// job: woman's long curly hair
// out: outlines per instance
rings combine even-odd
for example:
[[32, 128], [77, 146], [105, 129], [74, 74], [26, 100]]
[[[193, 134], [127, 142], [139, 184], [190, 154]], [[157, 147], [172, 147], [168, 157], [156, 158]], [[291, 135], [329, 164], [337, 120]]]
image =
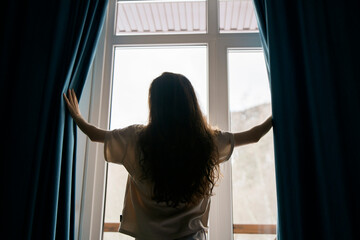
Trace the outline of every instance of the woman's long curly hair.
[[213, 188], [219, 176], [218, 151], [214, 141], [214, 132], [210, 127], [201, 112], [195, 92], [189, 80], [183, 75], [166, 72], [152, 81], [149, 91], [149, 123], [140, 134], [139, 142], [143, 155], [140, 162], [143, 172], [142, 179], [148, 179], [152, 182], [154, 187], [153, 194], [153, 200], [160, 202], [164, 202], [169, 206], [176, 207], [180, 204], [195, 204], [205, 197], [212, 195]]

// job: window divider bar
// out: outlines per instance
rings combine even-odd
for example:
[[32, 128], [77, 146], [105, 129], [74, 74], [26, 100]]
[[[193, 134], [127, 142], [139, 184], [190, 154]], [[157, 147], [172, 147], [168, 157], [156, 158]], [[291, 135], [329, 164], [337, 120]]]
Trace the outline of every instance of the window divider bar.
[[220, 42], [224, 45], [231, 48], [241, 47], [252, 48], [257, 47], [261, 47], [260, 37], [258, 33], [249, 33], [235, 34], [231, 33], [225, 34], [221, 34], [220, 36], [216, 36], [208, 34], [195, 33], [193, 34], [173, 34], [143, 35], [111, 36], [111, 44], [115, 45], [119, 45], [154, 44], [175, 44], [198, 43], [198, 42], [205, 43], [210, 43], [211, 41], [215, 41]]

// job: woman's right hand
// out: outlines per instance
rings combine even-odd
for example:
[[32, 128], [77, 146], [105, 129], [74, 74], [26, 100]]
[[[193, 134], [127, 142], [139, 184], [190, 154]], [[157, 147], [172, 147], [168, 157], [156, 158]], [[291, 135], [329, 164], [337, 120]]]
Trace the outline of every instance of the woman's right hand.
[[270, 116], [261, 124], [254, 127], [249, 130], [243, 132], [235, 133], [234, 134], [234, 143], [235, 147], [247, 144], [254, 143], [258, 142], [272, 127], [273, 123], [272, 120], [272, 116]]

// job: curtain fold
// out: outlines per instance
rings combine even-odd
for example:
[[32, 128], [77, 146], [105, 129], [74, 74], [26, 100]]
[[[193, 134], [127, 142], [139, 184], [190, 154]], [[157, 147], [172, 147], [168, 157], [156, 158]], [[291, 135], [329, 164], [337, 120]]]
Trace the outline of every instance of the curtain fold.
[[360, 20], [358, 12], [359, 3], [355, 1], [318, 1], [254, 0], [262, 42], [267, 62], [272, 95], [272, 104], [274, 124], [274, 140], [278, 209], [278, 240], [319, 239], [333, 240], [338, 239], [348, 240], [359, 239], [360, 213], [360, 153], [359, 149], [360, 123], [360, 84], [358, 39], [353, 35]]
[[1, 53], [0, 61], [1, 99], [5, 106], [3, 110], [5, 118], [3, 134], [6, 138], [6, 144], [2, 146], [3, 157], [1, 163], [2, 191], [5, 196], [1, 208], [4, 233], [14, 239], [74, 239], [75, 183], [76, 127], [66, 110], [62, 95], [69, 88], [74, 88], [78, 96], [81, 96], [82, 89], [94, 55], [100, 32], [104, 22], [107, 1], [84, 0], [78, 1], [63, 0], [59, 1], [6, 1], [0, 11], [2, 37], [0, 41]]

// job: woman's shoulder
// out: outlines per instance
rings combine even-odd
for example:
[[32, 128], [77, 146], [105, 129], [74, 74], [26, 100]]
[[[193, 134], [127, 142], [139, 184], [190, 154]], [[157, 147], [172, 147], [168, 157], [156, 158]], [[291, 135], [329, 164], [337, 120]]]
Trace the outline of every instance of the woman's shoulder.
[[112, 130], [108, 132], [107, 137], [107, 139], [113, 138], [117, 138], [117, 139], [121, 138], [123, 139], [127, 139], [127, 141], [132, 140], [130, 139], [136, 140], [142, 131], [144, 128], [145, 130], [145, 125], [139, 124], [134, 124], [121, 128], [117, 128]]
[[122, 128], [115, 129], [115, 131], [125, 132], [134, 133], [138, 133], [144, 129], [145, 129], [146, 126], [142, 124], [132, 124], [134, 125], [130, 125], [126, 127]]
[[129, 128], [136, 132], [136, 131], [140, 131], [144, 129], [145, 129], [146, 126], [142, 124], [134, 124], [127, 127]]

